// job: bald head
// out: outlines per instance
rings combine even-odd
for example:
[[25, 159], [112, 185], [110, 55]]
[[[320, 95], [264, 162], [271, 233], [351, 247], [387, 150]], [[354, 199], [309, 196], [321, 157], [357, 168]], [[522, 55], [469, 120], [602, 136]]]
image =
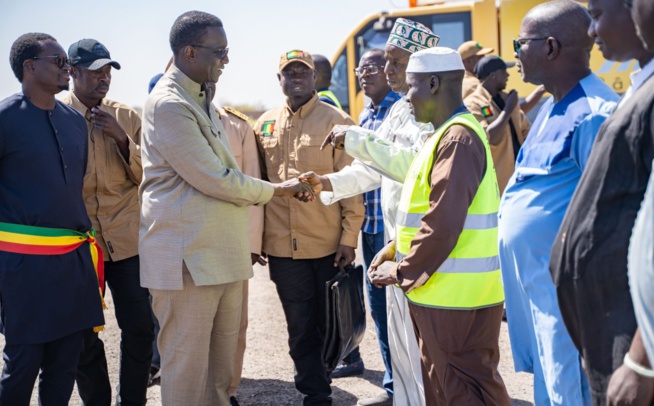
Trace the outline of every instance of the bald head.
[[587, 34], [591, 22], [591, 18], [586, 8], [574, 1], [570, 0], [557, 0], [541, 4], [531, 9], [524, 18], [524, 23], [529, 23], [531, 31], [543, 37], [550, 36], [556, 38], [560, 43], [563, 48], [568, 47], [579, 50], [585, 50], [590, 51], [593, 44], [592, 40]]
[[317, 75], [315, 86], [316, 90], [322, 89], [329, 88], [331, 83], [332, 71], [332, 67], [330, 62], [325, 56], [318, 54], [312, 54], [313, 59]]

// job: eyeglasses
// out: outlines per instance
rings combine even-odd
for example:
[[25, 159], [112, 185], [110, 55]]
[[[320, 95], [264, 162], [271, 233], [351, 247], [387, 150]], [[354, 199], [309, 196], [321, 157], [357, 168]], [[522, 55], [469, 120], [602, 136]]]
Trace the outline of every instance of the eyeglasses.
[[383, 71], [383, 66], [381, 65], [366, 65], [364, 66], [355, 68], [354, 71], [357, 76], [363, 76], [364, 74], [375, 75], [379, 73], [381, 67]]
[[34, 57], [30, 58], [34, 60], [49, 58], [53, 59], [53, 62], [61, 69], [65, 67], [66, 66], [72, 66], [72, 64], [70, 60], [66, 57], [61, 55], [49, 55], [51, 56]]
[[208, 49], [209, 50], [217, 57], [221, 60], [226, 58], [228, 54], [229, 50], [229, 48], [228, 47], [216, 49], [209, 47], [201, 45], [191, 45], [192, 47]]
[[539, 38], [523, 38], [513, 39], [513, 44], [514, 52], [516, 53], [520, 53], [521, 47], [522, 45], [528, 41], [546, 40], [550, 37], [541, 37]]

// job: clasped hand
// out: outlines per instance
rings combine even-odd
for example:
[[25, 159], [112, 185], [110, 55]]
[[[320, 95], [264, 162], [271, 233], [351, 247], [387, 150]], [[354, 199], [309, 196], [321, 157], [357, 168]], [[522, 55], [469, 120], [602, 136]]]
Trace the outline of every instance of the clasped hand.
[[395, 257], [396, 250], [395, 247], [395, 241], [391, 241], [375, 255], [369, 267], [367, 275], [371, 283], [378, 288], [397, 283], [397, 279], [393, 276], [391, 272], [396, 266]]

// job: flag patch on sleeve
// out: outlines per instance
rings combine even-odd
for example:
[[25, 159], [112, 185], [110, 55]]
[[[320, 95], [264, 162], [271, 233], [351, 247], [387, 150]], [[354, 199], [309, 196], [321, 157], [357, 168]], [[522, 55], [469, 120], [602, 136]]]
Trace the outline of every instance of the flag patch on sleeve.
[[490, 106], [485, 106], [481, 108], [481, 112], [484, 118], [489, 117], [493, 115], [493, 112]]
[[270, 121], [266, 121], [263, 123], [262, 130], [262, 135], [265, 137], [272, 136], [274, 129], [276, 120], [272, 120]]

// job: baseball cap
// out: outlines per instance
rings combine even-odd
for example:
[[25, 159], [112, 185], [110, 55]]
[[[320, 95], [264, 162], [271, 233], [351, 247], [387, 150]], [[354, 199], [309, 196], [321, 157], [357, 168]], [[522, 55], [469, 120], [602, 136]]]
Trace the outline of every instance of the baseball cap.
[[456, 51], [461, 55], [462, 60], [465, 60], [473, 56], [478, 55], [485, 55], [489, 53], [493, 52], [493, 48], [483, 48], [482, 45], [475, 41], [467, 41], [462, 44]]
[[487, 77], [492, 73], [498, 70], [505, 69], [515, 66], [515, 62], [508, 62], [503, 61], [500, 57], [493, 55], [489, 56], [486, 56], [479, 60], [474, 69], [475, 74], [481, 81]]
[[281, 59], [280, 57], [279, 71], [281, 71], [287, 66], [292, 63], [299, 62], [304, 64], [312, 69], [316, 69], [311, 54], [305, 51], [299, 50], [292, 50], [282, 54]]
[[95, 39], [83, 39], [74, 43], [69, 47], [68, 54], [68, 58], [70, 59], [72, 66], [80, 66], [90, 70], [97, 70], [109, 64], [116, 69], [122, 69], [118, 62], [111, 60], [110, 54], [106, 47]]

